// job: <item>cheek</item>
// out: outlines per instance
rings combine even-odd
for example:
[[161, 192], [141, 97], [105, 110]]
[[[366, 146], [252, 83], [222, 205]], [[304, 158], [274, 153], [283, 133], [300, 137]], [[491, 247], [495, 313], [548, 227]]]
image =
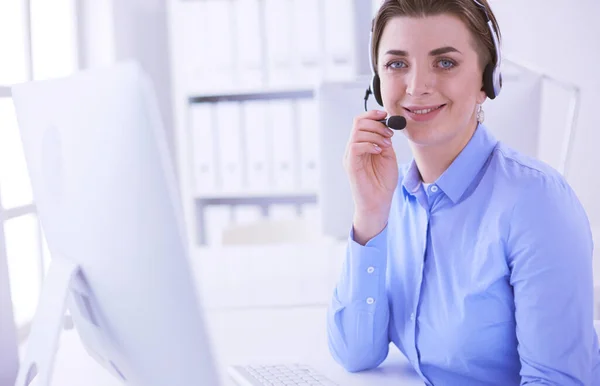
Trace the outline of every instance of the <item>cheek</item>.
[[440, 79], [435, 90], [438, 92], [444, 97], [453, 103], [455, 108], [462, 106], [469, 107], [475, 104], [480, 98], [481, 92], [481, 82], [479, 82], [472, 76], [466, 76], [462, 77], [451, 78], [444, 79]]
[[480, 85], [471, 74], [458, 74], [455, 76], [441, 76], [437, 78], [436, 87], [437, 91], [450, 97], [451, 96], [463, 97], [470, 95], [474, 95], [479, 89]]
[[381, 86], [380, 84], [381, 94], [384, 102], [394, 103], [403, 98], [406, 92], [406, 84], [404, 78], [399, 76], [386, 76], [385, 78], [381, 78]]

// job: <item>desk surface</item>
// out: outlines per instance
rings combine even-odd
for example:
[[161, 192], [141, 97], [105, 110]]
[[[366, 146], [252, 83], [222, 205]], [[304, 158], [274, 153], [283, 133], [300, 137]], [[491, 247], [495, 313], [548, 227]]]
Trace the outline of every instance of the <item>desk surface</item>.
[[[326, 308], [322, 307], [296, 307], [292, 308], [266, 308], [215, 310], [208, 312], [207, 317], [217, 363], [222, 372], [222, 386], [234, 386], [233, 382], [229, 380], [224, 371], [229, 364], [277, 363], [307, 363], [341, 385], [346, 386], [375, 385], [381, 386], [424, 385], [413, 370], [407, 360], [394, 348], [385, 362], [375, 370], [352, 374], [348, 373], [330, 357], [327, 347], [325, 321]], [[52, 385], [57, 386], [85, 385], [90, 386], [122, 386], [120, 382], [108, 374], [88, 356], [74, 331], [67, 331], [62, 335]]]
[[[192, 268], [197, 279], [217, 362], [222, 375], [222, 386], [234, 386], [225, 373], [226, 366], [234, 364], [277, 363], [307, 363], [342, 386], [379, 385], [424, 385], [409, 363], [395, 347], [391, 347], [388, 359], [375, 370], [354, 374], [348, 373], [331, 358], [327, 345], [326, 332], [326, 307], [344, 255], [344, 244], [335, 243], [319, 245], [293, 245], [220, 248], [195, 250]], [[61, 337], [52, 386], [122, 386], [120, 382], [104, 371], [85, 351], [75, 331], [64, 331]]]

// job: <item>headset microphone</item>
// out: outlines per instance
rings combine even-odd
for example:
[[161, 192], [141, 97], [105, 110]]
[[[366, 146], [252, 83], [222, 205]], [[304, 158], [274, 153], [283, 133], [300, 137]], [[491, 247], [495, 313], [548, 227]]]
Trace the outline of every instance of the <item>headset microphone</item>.
[[[405, 128], [407, 124], [405, 117], [401, 116], [392, 116], [382, 120], [377, 121], [384, 124], [388, 127], [395, 130], [401, 130]], [[370, 94], [372, 93], [371, 88], [367, 88], [364, 98], [364, 106], [366, 112], [367, 110], [367, 101]]]
[[405, 117], [401, 116], [392, 116], [382, 120], [377, 120], [380, 122], [384, 124], [388, 127], [395, 130], [401, 130], [405, 128], [407, 123]]

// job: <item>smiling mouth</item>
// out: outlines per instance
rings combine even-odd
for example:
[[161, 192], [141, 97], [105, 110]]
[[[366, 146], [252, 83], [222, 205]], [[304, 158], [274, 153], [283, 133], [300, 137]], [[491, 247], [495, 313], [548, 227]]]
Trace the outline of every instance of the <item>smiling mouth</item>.
[[424, 109], [414, 109], [412, 110], [405, 107], [406, 110], [414, 114], [419, 115], [424, 115], [436, 110], [437, 110], [445, 106], [445, 104], [443, 104], [436, 107]]

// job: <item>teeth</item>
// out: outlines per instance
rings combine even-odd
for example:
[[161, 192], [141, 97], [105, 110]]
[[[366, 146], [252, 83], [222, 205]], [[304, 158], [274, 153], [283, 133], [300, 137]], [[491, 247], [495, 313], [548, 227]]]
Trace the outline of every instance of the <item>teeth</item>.
[[433, 109], [416, 110], [413, 111], [414, 114], [426, 114], [437, 109], [442, 106], [438, 106], [440, 107], [432, 108]]

